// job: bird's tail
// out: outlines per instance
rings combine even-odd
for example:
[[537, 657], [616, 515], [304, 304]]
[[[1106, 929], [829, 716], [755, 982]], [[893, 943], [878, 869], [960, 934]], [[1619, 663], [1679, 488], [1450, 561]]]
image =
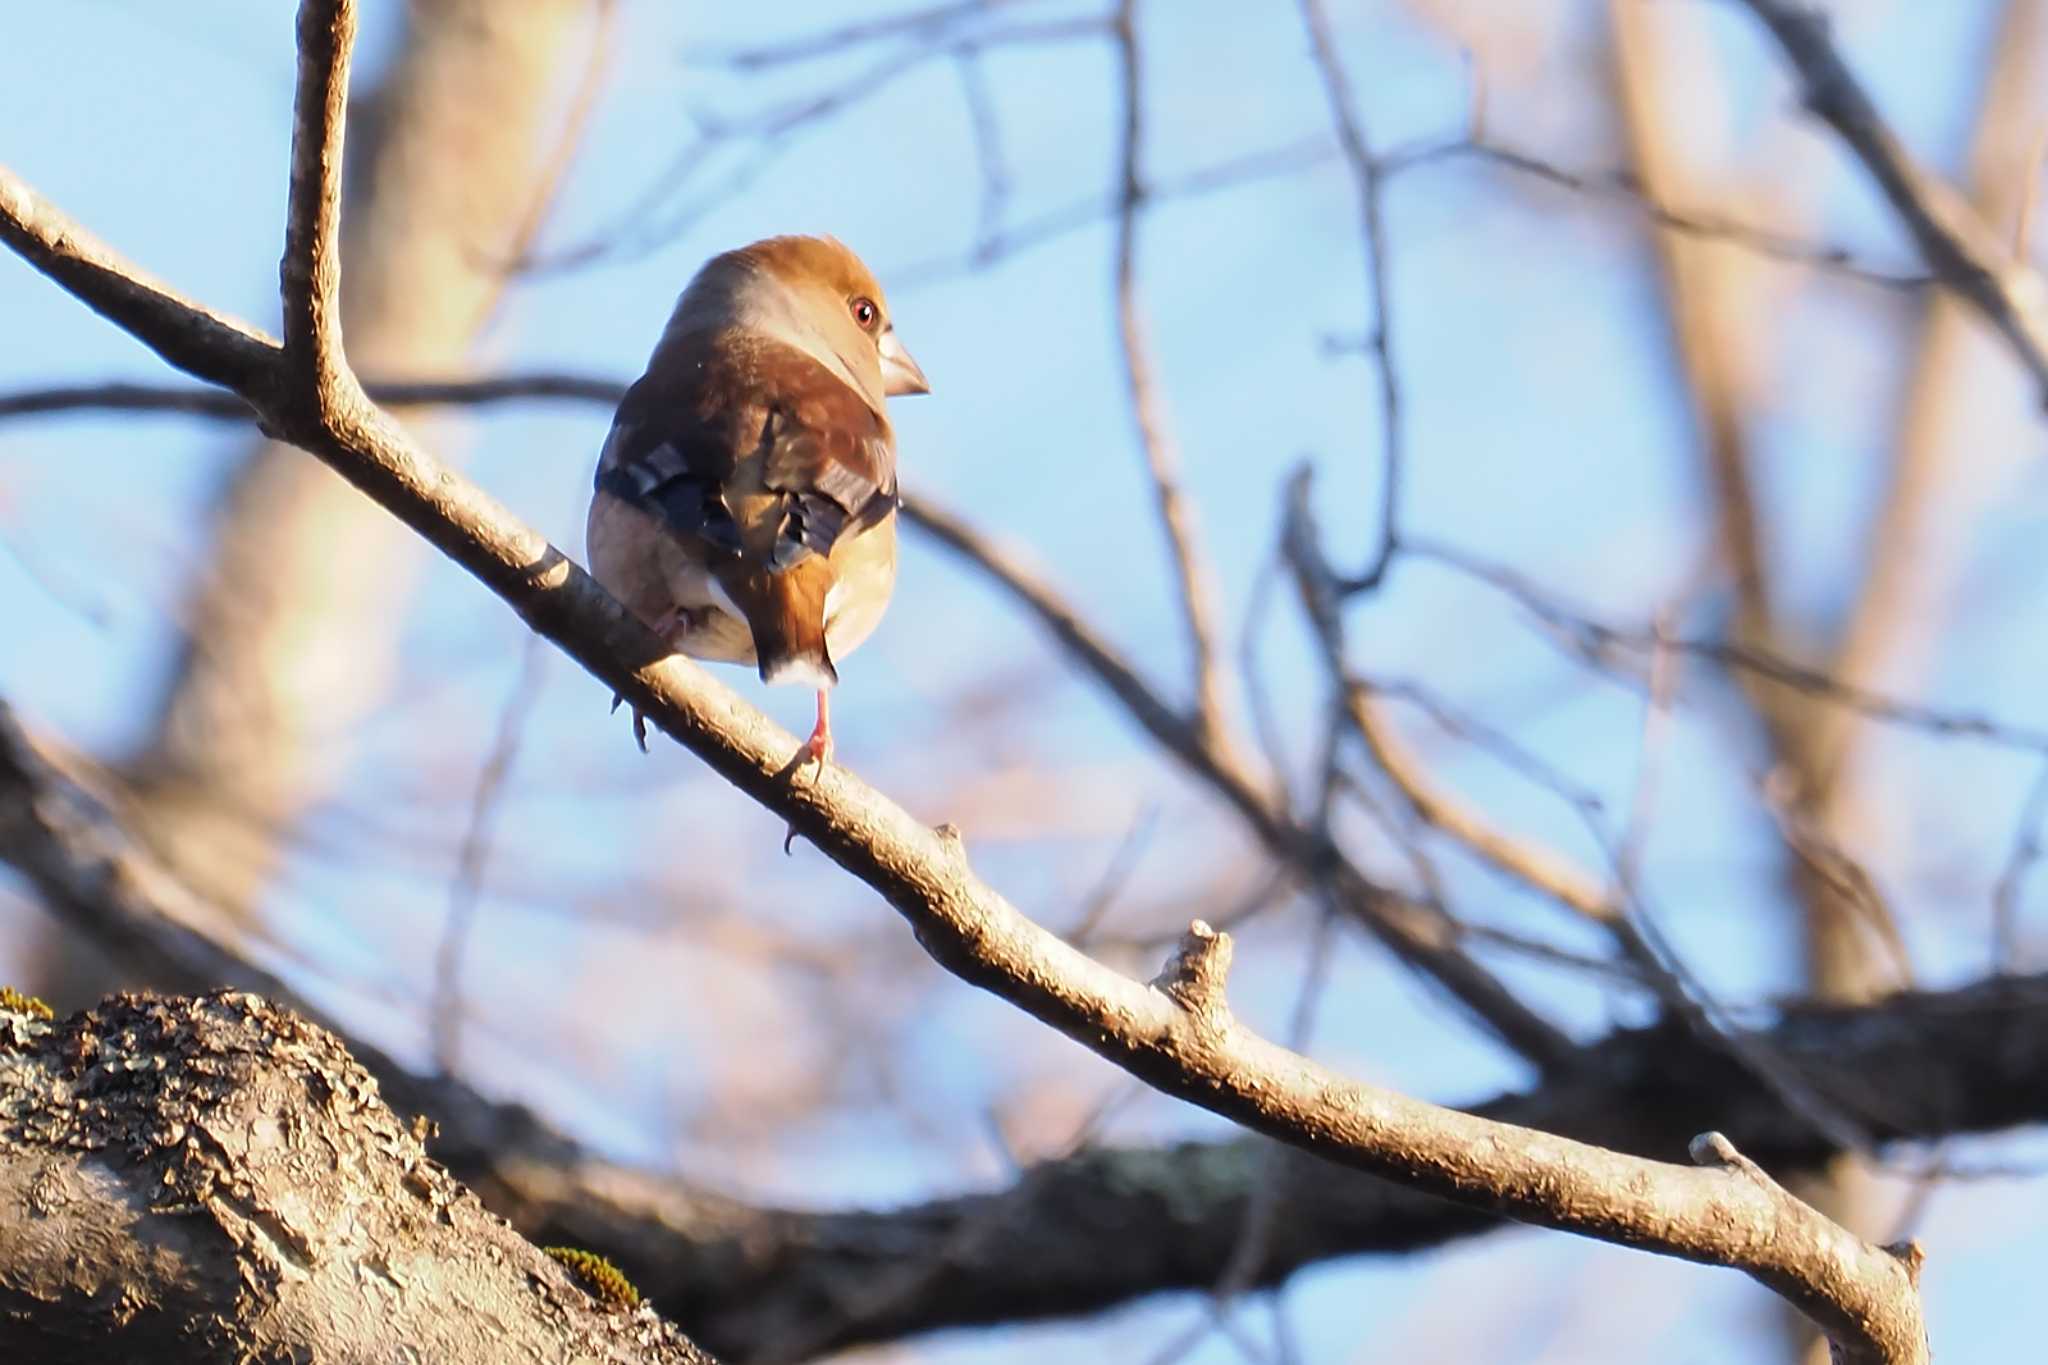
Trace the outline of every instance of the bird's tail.
[[839, 679], [827, 645], [824, 617], [825, 600], [832, 578], [823, 557], [815, 557], [786, 570], [751, 572], [742, 592], [735, 594], [747, 617], [753, 637], [760, 676], [765, 683], [799, 685], [822, 691], [834, 687]]

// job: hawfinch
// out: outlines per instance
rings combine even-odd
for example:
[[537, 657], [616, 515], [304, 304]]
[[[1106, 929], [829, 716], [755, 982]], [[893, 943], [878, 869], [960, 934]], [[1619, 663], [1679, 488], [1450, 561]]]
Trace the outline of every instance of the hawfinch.
[[817, 720], [802, 755], [821, 764], [832, 754], [827, 698], [842, 660], [875, 629], [892, 591], [896, 558], [897, 460], [884, 398], [929, 392], [925, 377], [895, 334], [879, 284], [853, 252], [832, 238], [789, 236], [767, 239], [710, 259], [683, 290], [643, 376], [626, 391], [600, 456], [587, 526], [589, 564], [597, 580], [677, 651], [702, 659], [756, 665], [764, 682], [805, 685], [817, 692]]

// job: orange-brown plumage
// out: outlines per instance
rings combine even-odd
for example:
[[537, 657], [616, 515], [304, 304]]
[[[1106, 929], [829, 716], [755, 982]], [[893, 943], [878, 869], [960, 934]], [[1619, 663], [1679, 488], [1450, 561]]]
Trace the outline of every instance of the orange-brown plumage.
[[755, 664], [765, 681], [802, 681], [819, 689], [819, 721], [811, 749], [821, 757], [830, 749], [824, 694], [837, 680], [837, 664], [872, 632], [894, 585], [896, 487], [894, 436], [884, 409], [887, 395], [925, 392], [923, 374], [895, 338], [879, 285], [853, 252], [829, 238], [777, 237], [716, 257], [702, 268], [679, 300], [643, 377], [627, 390], [600, 458], [587, 533], [592, 572], [640, 618], [693, 657]]

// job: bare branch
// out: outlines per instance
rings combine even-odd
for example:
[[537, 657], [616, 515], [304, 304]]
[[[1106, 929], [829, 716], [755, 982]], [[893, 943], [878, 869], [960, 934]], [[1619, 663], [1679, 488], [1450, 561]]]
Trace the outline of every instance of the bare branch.
[[983, 17], [1020, 0], [951, 0], [945, 3], [845, 25], [775, 45], [740, 49], [711, 55], [714, 59], [741, 69], [765, 68], [843, 54], [846, 50], [869, 43], [905, 37], [928, 37], [957, 23]]
[[2016, 357], [2041, 388], [2043, 404], [2048, 404], [2048, 281], [2008, 252], [2004, 243], [1954, 188], [1920, 168], [1908, 154], [1833, 45], [1825, 12], [1803, 0], [1742, 0], [1772, 34], [1799, 75], [1805, 107], [1832, 128], [1876, 183], [1942, 283], [1970, 304], [2008, 341]]
[[459, 1066], [463, 1012], [462, 970], [464, 958], [482, 891], [481, 882], [491, 849], [491, 827], [524, 737], [525, 725], [541, 692], [545, 657], [538, 636], [527, 636], [522, 649], [520, 665], [512, 691], [500, 713], [497, 732], [477, 778], [471, 799], [469, 819], [458, 849], [456, 874], [449, 891], [448, 908], [437, 953], [431, 1024], [434, 1056], [442, 1074], [455, 1075]]
[[[247, 420], [255, 411], [232, 391], [112, 381], [104, 383], [45, 387], [0, 396], [0, 419], [105, 412], [191, 416], [217, 420]], [[483, 407], [506, 403], [541, 401], [576, 401], [614, 408], [624, 393], [625, 384], [609, 378], [555, 373], [503, 374], [481, 379], [366, 381], [365, 387], [373, 401], [386, 406], [426, 406], [446, 403]]]
[[[797, 742], [692, 663], [671, 654], [571, 561], [484, 493], [413, 445], [393, 421], [349, 403], [347, 390], [323, 382], [310, 396], [279, 384], [243, 395], [286, 432], [489, 587], [530, 624], [736, 786], [791, 825], [900, 911], [932, 957], [1163, 1091], [1347, 1165], [1526, 1221], [1713, 1264], [1735, 1266], [1801, 1304], [1853, 1361], [1919, 1365], [1929, 1357], [1917, 1293], [1901, 1262], [1725, 1169], [1693, 1169], [1653, 1162], [1457, 1113], [1346, 1079], [1231, 1024], [1218, 1028], [1172, 996], [1111, 971], [1036, 925], [973, 875], [958, 834], [930, 829], [844, 769], [830, 766], [801, 783], [790, 779]], [[305, 0], [301, 29], [310, 66], [349, 0]], [[173, 300], [157, 299], [137, 339], [170, 347], [187, 328]], [[298, 308], [292, 335], [321, 335], [318, 281]], [[5, 211], [26, 196], [10, 183], [0, 193], [9, 241], [36, 234]], [[90, 240], [82, 229], [45, 212], [35, 225]], [[283, 378], [299, 357], [291, 348], [275, 352], [271, 370]], [[295, 174], [294, 221], [311, 198]], [[294, 167], [305, 161], [306, 127], [302, 120]], [[347, 365], [336, 344], [325, 354], [344, 375]], [[92, 294], [90, 278], [70, 287]]]
[[298, 71], [281, 285], [285, 360], [289, 382], [300, 383], [335, 407], [363, 401], [344, 354], [340, 313], [340, 213], [343, 149], [350, 67], [357, 22], [354, 0], [334, 0], [330, 3], [301, 3], [298, 16]]
[[1457, 929], [1437, 910], [1411, 902], [1372, 881], [1344, 856], [1324, 832], [1302, 827], [1243, 770], [1203, 740], [1192, 724], [1164, 703], [1113, 648], [1044, 579], [952, 515], [913, 497], [906, 499], [903, 515], [989, 576], [1042, 623], [1077, 662], [1109, 690], [1148, 733], [1236, 810], [1269, 851], [1307, 880], [1325, 882], [1335, 902], [1405, 962], [1437, 982], [1453, 998], [1522, 1055], [1543, 1068], [1563, 1064], [1574, 1052], [1569, 1038], [1529, 1008], [1457, 946]]
[[1382, 441], [1382, 466], [1379, 546], [1363, 572], [1342, 584], [1346, 592], [1366, 592], [1377, 588], [1391, 567], [1398, 548], [1398, 512], [1402, 457], [1402, 404], [1392, 340], [1390, 264], [1382, 203], [1383, 169], [1374, 158], [1354, 106], [1347, 76], [1336, 46], [1323, 0], [1301, 0], [1301, 9], [1339, 143], [1356, 188], [1370, 295], [1371, 327], [1367, 342], [1378, 378]]
[[1802, 240], [1777, 230], [1708, 211], [1677, 207], [1628, 170], [1590, 172], [1564, 167], [1511, 147], [1467, 137], [1448, 142], [1432, 142], [1393, 150], [1381, 159], [1382, 175], [1389, 176], [1438, 161], [1468, 158], [1482, 161], [1569, 192], [1595, 198], [1620, 199], [1635, 206], [1653, 225], [1690, 237], [1722, 241], [1756, 255], [1833, 274], [1852, 281], [1892, 290], [1915, 292], [1935, 282], [1933, 276], [1883, 268], [1859, 260], [1845, 248]]
[[1405, 552], [1440, 564], [1495, 589], [1521, 606], [1583, 663], [1638, 682], [1638, 665], [1662, 648], [1711, 662], [1731, 671], [1752, 672], [1765, 679], [1811, 695], [1875, 720], [1942, 738], [1970, 740], [2018, 752], [2048, 755], [2048, 731], [1975, 711], [1953, 710], [1894, 696], [1851, 683], [1753, 646], [1709, 638], [1674, 638], [1660, 641], [1654, 631], [1618, 627], [1571, 609], [1514, 570], [1442, 541], [1416, 538], [1404, 545]]
[[[124, 331], [160, 337], [163, 344], [151, 347], [160, 358], [180, 370], [238, 393], [253, 390], [270, 380], [276, 341], [260, 330], [211, 311], [172, 290], [94, 239], [80, 239], [66, 233], [67, 219], [23, 181], [0, 164], [0, 239], [35, 267]], [[246, 415], [252, 404], [231, 398], [232, 415]]]
[[1122, 106], [1119, 171], [1120, 191], [1115, 252], [1115, 293], [1120, 345], [1131, 405], [1174, 571], [1191, 650], [1196, 723], [1206, 744], [1224, 750], [1233, 745], [1217, 638], [1216, 594], [1209, 562], [1201, 544], [1193, 506], [1181, 482], [1181, 462], [1156, 379], [1137, 294], [1136, 245], [1140, 214], [1146, 195], [1140, 165], [1143, 136], [1143, 103], [1140, 56], [1134, 18], [1136, 0], [1120, 0], [1111, 29], [1117, 54]]

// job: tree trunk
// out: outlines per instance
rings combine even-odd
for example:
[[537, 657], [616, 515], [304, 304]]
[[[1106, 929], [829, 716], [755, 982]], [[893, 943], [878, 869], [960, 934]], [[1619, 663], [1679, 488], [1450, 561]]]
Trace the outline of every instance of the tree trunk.
[[447, 1174], [379, 1097], [377, 1084], [332, 1035], [251, 995], [225, 992], [194, 998], [119, 996], [55, 1025], [0, 1006], [0, 1359], [66, 1365], [132, 1360], [164, 1365], [286, 1359], [306, 1365], [372, 1361], [499, 1362], [514, 1360], [701, 1363], [710, 1359], [617, 1283], [596, 1272], [589, 1283], [520, 1237]]

